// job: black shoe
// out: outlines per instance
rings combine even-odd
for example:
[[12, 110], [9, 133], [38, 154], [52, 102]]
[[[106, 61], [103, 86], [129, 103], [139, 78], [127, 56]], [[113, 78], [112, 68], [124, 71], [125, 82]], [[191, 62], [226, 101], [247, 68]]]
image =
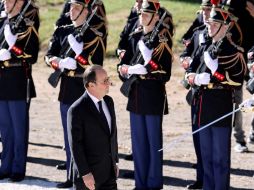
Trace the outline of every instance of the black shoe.
[[56, 187], [59, 188], [69, 188], [73, 186], [73, 182], [69, 180], [66, 181], [62, 183], [57, 184]]
[[187, 189], [202, 189], [203, 187], [203, 183], [199, 181], [196, 181], [196, 182], [187, 186]]
[[67, 163], [62, 163], [64, 164], [60, 164], [56, 165], [56, 168], [59, 170], [66, 170], [67, 169], [66, 164]]
[[126, 160], [133, 161], [133, 155], [131, 154], [127, 155], [123, 158]]
[[24, 180], [25, 176], [24, 174], [15, 173], [10, 176], [10, 181], [15, 182], [19, 182], [23, 180]]
[[8, 174], [0, 174], [0, 180], [2, 180], [10, 177], [12, 175]]
[[127, 172], [123, 174], [123, 178], [130, 179], [134, 179], [134, 172]]

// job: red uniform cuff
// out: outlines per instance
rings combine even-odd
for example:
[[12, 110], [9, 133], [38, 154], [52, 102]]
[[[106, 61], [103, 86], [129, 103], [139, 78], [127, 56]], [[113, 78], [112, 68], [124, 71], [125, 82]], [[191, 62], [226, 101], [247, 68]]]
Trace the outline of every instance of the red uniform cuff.
[[23, 53], [23, 51], [19, 48], [15, 46], [14, 45], [11, 49], [14, 53], [18, 55], [22, 55]]
[[53, 61], [51, 63], [52, 68], [56, 69], [55, 70], [59, 68], [59, 64], [57, 62]]
[[80, 55], [75, 58], [79, 63], [81, 63], [82, 65], [86, 65], [89, 64], [88, 61], [81, 56]]
[[157, 70], [158, 69], [158, 65], [152, 60], [151, 60], [147, 63], [151, 66], [152, 70]]
[[215, 72], [213, 76], [217, 78], [219, 81], [223, 81], [225, 77], [225, 76], [217, 72]]

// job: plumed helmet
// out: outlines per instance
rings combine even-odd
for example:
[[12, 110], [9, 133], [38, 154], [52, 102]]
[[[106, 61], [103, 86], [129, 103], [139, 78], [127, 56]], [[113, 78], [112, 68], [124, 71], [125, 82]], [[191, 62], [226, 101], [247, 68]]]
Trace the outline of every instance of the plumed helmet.
[[209, 0], [202, 0], [201, 7], [212, 7], [211, 1]]
[[143, 0], [143, 2], [141, 6], [141, 11], [144, 12], [154, 13], [158, 13], [159, 7], [160, 9], [160, 4], [158, 0]]
[[232, 16], [225, 7], [224, 5], [220, 4], [220, 0], [211, 0], [212, 5], [212, 9], [210, 13], [210, 19], [209, 17], [208, 22], [218, 22], [224, 24], [229, 24], [232, 20]]
[[70, 0], [71, 1], [68, 3], [72, 4], [79, 4], [87, 8], [89, 7], [93, 0]]

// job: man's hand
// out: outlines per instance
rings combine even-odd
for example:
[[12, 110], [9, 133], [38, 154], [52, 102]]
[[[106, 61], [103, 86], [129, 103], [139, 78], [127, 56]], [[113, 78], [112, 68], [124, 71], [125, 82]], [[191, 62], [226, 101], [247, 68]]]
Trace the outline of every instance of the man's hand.
[[143, 65], [139, 64], [135, 64], [137, 65], [131, 66], [128, 68], [128, 74], [133, 75], [131, 74], [136, 74], [143, 75], [147, 74], [147, 70], [146, 69]]
[[122, 77], [127, 78], [128, 78], [129, 74], [128, 76], [128, 70], [129, 66], [124, 64], [118, 67], [118, 71]]
[[118, 178], [119, 174], [119, 168], [117, 164], [115, 168], [116, 177]]
[[7, 44], [8, 42], [9, 48], [10, 50], [14, 45], [15, 44], [17, 39], [17, 35], [15, 35], [11, 32], [10, 25], [8, 24], [6, 24], [4, 28], [4, 34]]
[[6, 49], [1, 49], [0, 52], [0, 61], [5, 61], [10, 59], [11, 57], [11, 56], [10, 52]]
[[59, 70], [60, 68], [63, 72], [64, 69], [75, 70], [77, 67], [76, 61], [72, 58], [68, 57], [67, 58], [61, 59], [59, 62]]
[[181, 59], [180, 57], [181, 66], [186, 70], [187, 70], [192, 62], [193, 61], [191, 57], [182, 57]]
[[209, 84], [210, 80], [210, 74], [205, 72], [204, 73], [198, 74], [195, 75], [194, 82], [197, 86], [205, 85]]
[[86, 187], [90, 190], [95, 190], [95, 181], [93, 176], [92, 173], [89, 173], [89, 174], [82, 176], [83, 181]]

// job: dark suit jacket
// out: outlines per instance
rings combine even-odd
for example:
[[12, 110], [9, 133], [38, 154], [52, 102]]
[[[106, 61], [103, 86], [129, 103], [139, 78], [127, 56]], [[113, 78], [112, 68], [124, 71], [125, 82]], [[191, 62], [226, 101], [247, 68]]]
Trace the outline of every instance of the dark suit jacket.
[[73, 158], [73, 167], [74, 181], [91, 172], [95, 178], [95, 182], [100, 184], [106, 181], [112, 174], [115, 169], [118, 158], [117, 131], [114, 104], [112, 98], [108, 96], [105, 96], [104, 99], [109, 110], [111, 117], [111, 133], [109, 133], [108, 127], [103, 121], [100, 116], [98, 111], [94, 103], [87, 93], [85, 92], [70, 108], [68, 112], [68, 134], [69, 142]]

